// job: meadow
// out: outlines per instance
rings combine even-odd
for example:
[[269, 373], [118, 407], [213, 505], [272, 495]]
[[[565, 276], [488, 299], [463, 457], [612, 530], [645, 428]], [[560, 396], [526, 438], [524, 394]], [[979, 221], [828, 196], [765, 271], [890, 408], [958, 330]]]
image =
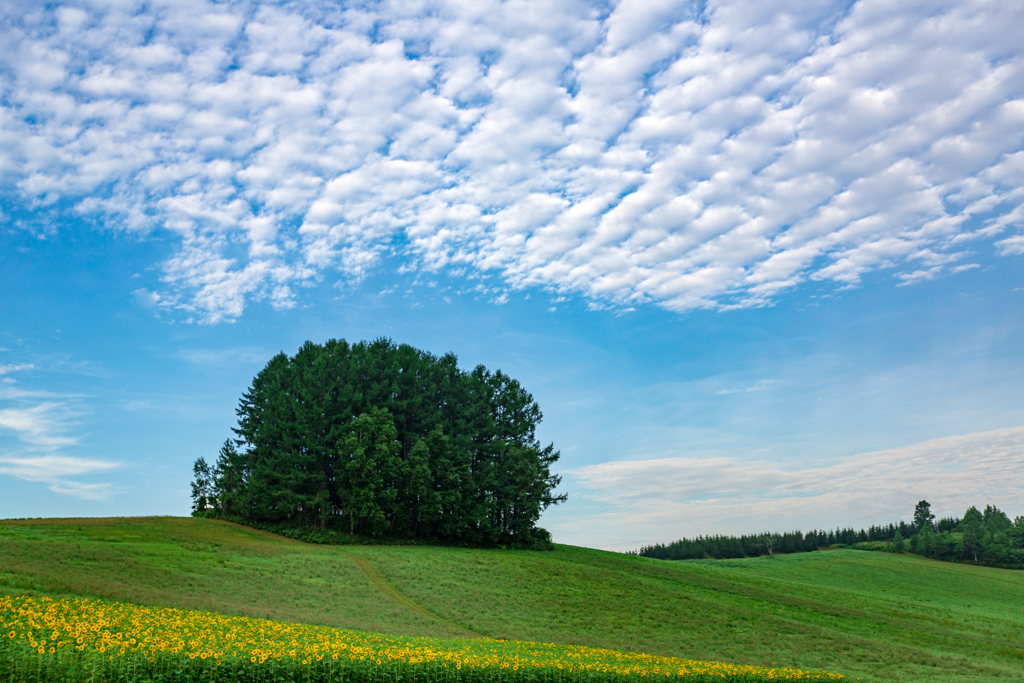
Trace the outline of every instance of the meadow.
[[469, 638], [507, 639], [731, 664], [829, 671], [870, 681], [1024, 681], [1024, 572], [942, 563], [917, 557], [846, 549], [742, 560], [670, 562], [568, 546], [545, 552], [390, 546], [314, 546], [214, 520], [171, 518], [0, 521], [0, 595], [112, 600], [155, 607], [191, 610], [406, 637], [434, 637], [450, 643]]
[[842, 675], [695, 661], [574, 646], [476, 638], [447, 639], [397, 636], [189, 611], [83, 599], [0, 597], [0, 660], [0, 679], [99, 683], [160, 681], [164, 683], [271, 681], [303, 681], [307, 683], [366, 683], [389, 681], [521, 683], [543, 681], [566, 683], [629, 683], [662, 678], [700, 683], [724, 679], [736, 683], [781, 680], [840, 680]]

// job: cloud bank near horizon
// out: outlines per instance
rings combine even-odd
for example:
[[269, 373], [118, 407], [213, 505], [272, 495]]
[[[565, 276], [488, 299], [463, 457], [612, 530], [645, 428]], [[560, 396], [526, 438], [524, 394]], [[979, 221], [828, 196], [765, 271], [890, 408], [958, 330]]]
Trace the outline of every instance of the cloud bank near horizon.
[[[799, 530], [880, 524], [909, 518], [917, 501], [927, 498], [936, 514], [961, 516], [969, 506], [1020, 506], [1024, 478], [1024, 427], [1014, 427], [929, 440], [907, 446], [837, 459], [832, 463], [760, 461], [740, 458], [665, 458], [631, 461], [614, 461], [567, 470], [565, 487], [585, 505], [594, 503], [599, 509], [560, 530], [556, 515], [550, 527], [555, 534], [592, 533], [607, 539], [605, 547], [622, 550], [704, 534]], [[1009, 508], [1010, 515], [1024, 513], [1021, 508]]]
[[151, 305], [184, 310], [206, 323], [235, 319], [253, 299], [286, 309], [300, 300], [302, 287], [326, 278], [359, 281], [392, 254], [410, 269], [465, 276], [492, 275], [509, 289], [538, 286], [618, 307], [650, 302], [671, 310], [762, 305], [809, 280], [853, 286], [868, 272], [889, 267], [900, 285], [976, 267], [978, 249], [1009, 257], [1024, 253], [1024, 58], [1020, 50], [1024, 5], [993, 0], [802, 2], [774, 8], [753, 0], [577, 2], [359, 2], [337, 10], [302, 1], [278, 6], [243, 1], [83, 2], [33, 8], [8, 3], [0, 11], [0, 170], [10, 208], [0, 221], [34, 230], [60, 230], [56, 209], [131, 233], [171, 235], [174, 248], [157, 291], [136, 292]]

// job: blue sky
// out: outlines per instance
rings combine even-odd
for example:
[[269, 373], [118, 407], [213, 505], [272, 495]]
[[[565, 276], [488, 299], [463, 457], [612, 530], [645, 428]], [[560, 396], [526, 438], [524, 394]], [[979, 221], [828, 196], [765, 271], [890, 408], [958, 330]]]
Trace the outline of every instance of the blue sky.
[[233, 424], [235, 403], [256, 373], [276, 351], [294, 352], [303, 341], [386, 337], [510, 373], [532, 392], [546, 415], [539, 436], [557, 445], [567, 502], [542, 519], [558, 542], [623, 549], [687, 535], [877, 523], [908, 517], [921, 497], [943, 515], [990, 502], [1024, 515], [1024, 57], [1019, 46], [1024, 10], [1006, 2], [853, 3], [661, 2], [354, 3], [333, 10], [311, 3], [196, 2], [101, 2], [0, 9], [0, 381], [0, 517], [187, 514], [191, 462], [214, 454]]

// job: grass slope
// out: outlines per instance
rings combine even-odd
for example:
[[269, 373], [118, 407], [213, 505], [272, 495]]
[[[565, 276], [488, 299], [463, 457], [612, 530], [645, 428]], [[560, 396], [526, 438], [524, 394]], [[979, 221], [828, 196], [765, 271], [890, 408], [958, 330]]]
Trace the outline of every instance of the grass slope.
[[830, 670], [869, 681], [1024, 681], [1024, 572], [941, 563], [912, 556], [841, 550], [768, 558], [711, 562], [667, 562], [567, 546], [544, 552], [384, 546], [313, 546], [222, 522], [176, 518], [0, 521], [0, 594], [100, 597], [156, 606], [168, 606], [400, 634], [451, 636], [470, 634], [591, 646], [737, 663]]

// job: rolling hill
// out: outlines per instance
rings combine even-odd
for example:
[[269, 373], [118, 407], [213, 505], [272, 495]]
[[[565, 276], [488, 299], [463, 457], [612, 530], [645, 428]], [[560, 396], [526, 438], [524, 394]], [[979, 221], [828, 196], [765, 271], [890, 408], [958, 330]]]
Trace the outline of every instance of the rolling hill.
[[569, 546], [549, 552], [510, 551], [412, 546], [316, 546], [214, 520], [163, 517], [0, 521], [0, 594], [91, 597], [407, 635], [455, 636], [470, 635], [584, 645], [698, 659], [834, 671], [873, 681], [1024, 681], [1024, 572], [942, 563], [917, 557], [845, 549], [743, 560], [669, 562]]

